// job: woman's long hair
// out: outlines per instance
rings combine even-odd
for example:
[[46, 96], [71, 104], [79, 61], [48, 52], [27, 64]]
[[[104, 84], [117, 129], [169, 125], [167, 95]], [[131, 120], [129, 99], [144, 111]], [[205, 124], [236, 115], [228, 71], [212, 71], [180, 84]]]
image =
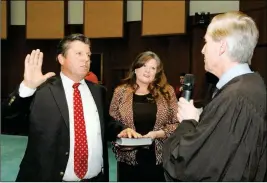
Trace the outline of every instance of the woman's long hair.
[[139, 87], [137, 83], [136, 82], [136, 78], [135, 69], [142, 67], [145, 63], [151, 59], [155, 59], [158, 63], [157, 70], [154, 80], [149, 84], [148, 89], [150, 93], [151, 93], [155, 100], [157, 100], [159, 96], [163, 96], [168, 102], [170, 99], [170, 95], [167, 89], [168, 83], [164, 72], [163, 65], [158, 55], [153, 52], [149, 51], [145, 51], [147, 52], [140, 53], [132, 64], [129, 71], [128, 75], [122, 82], [127, 85], [129, 86], [136, 92]]

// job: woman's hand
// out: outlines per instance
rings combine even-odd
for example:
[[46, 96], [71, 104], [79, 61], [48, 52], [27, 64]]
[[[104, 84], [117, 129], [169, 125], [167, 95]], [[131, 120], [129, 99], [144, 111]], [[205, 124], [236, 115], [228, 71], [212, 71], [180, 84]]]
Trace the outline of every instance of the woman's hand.
[[141, 138], [142, 136], [142, 135], [138, 133], [134, 130], [130, 128], [129, 128], [122, 130], [118, 135], [117, 137], [120, 138], [133, 138], [131, 137], [136, 138]]
[[151, 139], [165, 138], [165, 132], [163, 130], [160, 130], [156, 131], [151, 131], [142, 137], [145, 138], [153, 138]]
[[143, 136], [141, 137], [146, 138], [156, 139], [157, 137], [157, 131], [150, 131], [150, 132]]

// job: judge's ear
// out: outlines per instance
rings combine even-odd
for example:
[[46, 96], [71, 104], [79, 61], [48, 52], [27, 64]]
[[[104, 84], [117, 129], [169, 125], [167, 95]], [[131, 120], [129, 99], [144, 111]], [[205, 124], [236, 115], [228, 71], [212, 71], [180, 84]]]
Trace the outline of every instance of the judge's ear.
[[58, 62], [62, 65], [64, 64], [64, 60], [65, 60], [64, 56], [61, 54], [60, 53], [57, 57]]
[[219, 53], [219, 55], [221, 55], [225, 53], [227, 49], [228, 45], [226, 40], [224, 39], [222, 40], [221, 40], [219, 44], [220, 44]]

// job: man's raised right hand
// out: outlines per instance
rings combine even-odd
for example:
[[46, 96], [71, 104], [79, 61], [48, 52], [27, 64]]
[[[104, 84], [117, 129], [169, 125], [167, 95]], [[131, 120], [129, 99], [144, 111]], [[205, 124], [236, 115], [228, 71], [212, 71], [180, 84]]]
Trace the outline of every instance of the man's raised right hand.
[[31, 54], [28, 54], [25, 59], [24, 78], [23, 83], [28, 87], [34, 89], [36, 88], [46, 81], [46, 80], [55, 75], [55, 73], [54, 72], [50, 72], [44, 75], [42, 73], [43, 54], [39, 49], [38, 49], [32, 51]]

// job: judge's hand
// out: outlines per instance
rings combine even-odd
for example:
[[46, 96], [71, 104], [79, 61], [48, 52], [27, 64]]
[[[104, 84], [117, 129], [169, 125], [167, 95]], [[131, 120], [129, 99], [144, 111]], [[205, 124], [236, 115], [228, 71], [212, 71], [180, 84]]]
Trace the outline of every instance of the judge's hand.
[[121, 138], [133, 138], [131, 137], [136, 138], [140, 138], [143, 136], [132, 129], [130, 128], [126, 128], [128, 129], [125, 129], [118, 134], [118, 137]]
[[196, 109], [193, 103], [193, 99], [192, 101], [191, 99], [189, 103], [185, 98], [181, 97], [179, 98], [178, 107], [178, 111], [177, 116], [179, 121], [182, 122], [184, 120], [188, 120], [193, 119], [197, 121], [198, 123], [199, 119], [199, 112], [197, 108]]
[[43, 54], [39, 49], [31, 51], [31, 54], [28, 54], [25, 59], [24, 78], [23, 83], [28, 87], [34, 89], [41, 85], [43, 83], [49, 78], [55, 75], [55, 73], [51, 72], [48, 73], [44, 75], [42, 73], [42, 69], [41, 71], [43, 60]]

